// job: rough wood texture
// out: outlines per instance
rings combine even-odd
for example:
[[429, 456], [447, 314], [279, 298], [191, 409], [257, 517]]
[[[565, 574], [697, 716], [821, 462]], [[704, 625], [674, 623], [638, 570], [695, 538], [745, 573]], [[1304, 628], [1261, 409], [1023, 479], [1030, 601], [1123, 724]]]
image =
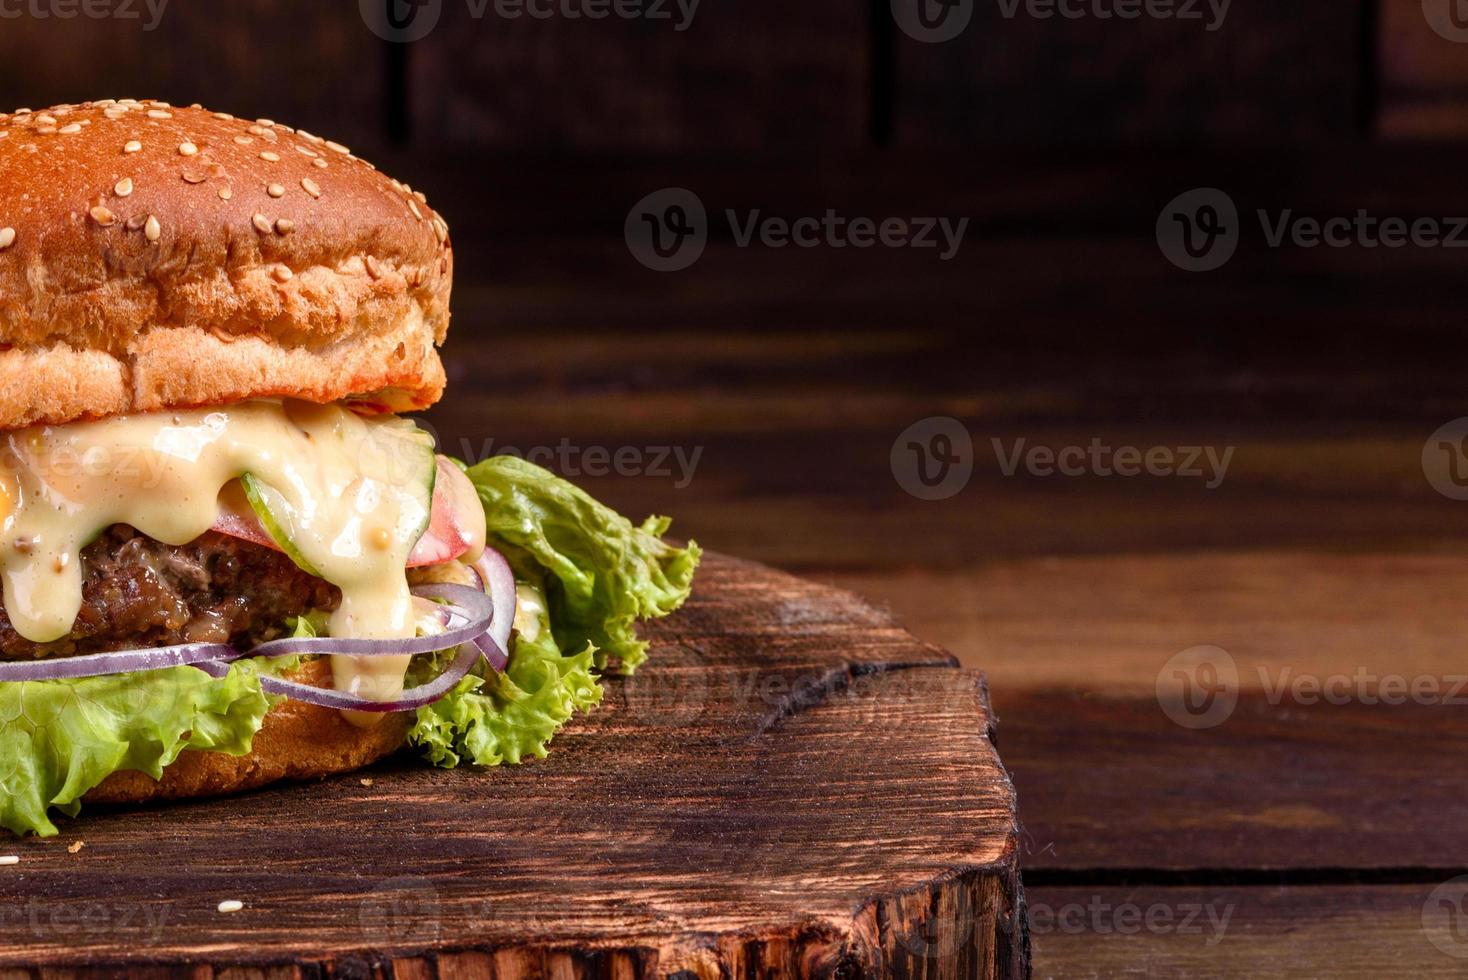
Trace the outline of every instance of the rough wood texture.
[[[486, 772], [434, 771], [401, 760], [357, 777], [163, 809], [92, 811], [55, 841], [8, 844], [22, 864], [0, 871], [0, 969], [118, 968], [149, 976], [248, 967], [353, 975], [530, 977], [915, 976], [950, 978], [1021, 976], [1026, 959], [1014, 794], [993, 747], [983, 680], [848, 593], [814, 585], [753, 564], [711, 555], [688, 608], [648, 631], [656, 648], [648, 670], [610, 685], [607, 703], [563, 732], [548, 760]], [[227, 898], [247, 905], [234, 915], [214, 911]]]

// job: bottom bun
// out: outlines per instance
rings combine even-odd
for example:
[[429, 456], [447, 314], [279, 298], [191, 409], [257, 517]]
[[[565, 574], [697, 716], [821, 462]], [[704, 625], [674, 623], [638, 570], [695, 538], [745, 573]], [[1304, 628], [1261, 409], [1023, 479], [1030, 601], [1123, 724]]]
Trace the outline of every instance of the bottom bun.
[[[164, 770], [161, 781], [135, 770], [114, 773], [83, 797], [87, 803], [134, 803], [155, 800], [222, 795], [253, 789], [276, 781], [318, 779], [364, 767], [402, 747], [413, 719], [412, 712], [385, 714], [377, 725], [364, 729], [347, 722], [338, 711], [287, 699], [268, 712], [248, 754], [238, 757], [219, 752], [186, 750]], [[324, 687], [331, 685], [329, 660], [309, 662], [291, 676], [293, 680]]]

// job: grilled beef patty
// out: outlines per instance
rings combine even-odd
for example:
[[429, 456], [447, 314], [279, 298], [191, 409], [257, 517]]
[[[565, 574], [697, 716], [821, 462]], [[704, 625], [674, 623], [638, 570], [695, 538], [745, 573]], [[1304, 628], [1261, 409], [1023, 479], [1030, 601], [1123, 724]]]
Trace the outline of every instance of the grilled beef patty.
[[191, 642], [229, 642], [243, 649], [283, 634], [286, 620], [314, 609], [335, 610], [341, 597], [337, 588], [306, 573], [279, 552], [211, 531], [183, 547], [162, 544], [123, 525], [115, 525], [82, 551], [84, 585], [82, 607], [69, 637], [39, 645], [18, 635], [4, 609], [0, 607], [0, 660], [53, 658]]

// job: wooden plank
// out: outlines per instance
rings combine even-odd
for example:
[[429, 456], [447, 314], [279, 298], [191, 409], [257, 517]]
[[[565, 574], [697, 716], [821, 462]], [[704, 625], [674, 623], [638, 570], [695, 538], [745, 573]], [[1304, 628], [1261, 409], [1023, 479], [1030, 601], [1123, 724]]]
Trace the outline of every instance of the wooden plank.
[[[948, 654], [917, 641], [853, 596], [712, 554], [685, 611], [648, 629], [654, 656], [649, 669], [611, 685], [604, 708], [577, 720], [558, 738], [549, 759], [486, 772], [440, 771], [402, 760], [378, 766], [368, 787], [355, 777], [163, 808], [89, 811], [58, 840], [12, 842], [22, 863], [0, 877], [0, 968], [104, 971], [114, 966], [180, 977], [202, 967], [281, 968], [355, 974], [438, 969], [446, 975], [557, 976], [899, 975], [908, 970], [943, 978], [1023, 975], [1026, 949], [1003, 925], [1020, 903], [1014, 795], [993, 748], [981, 678], [955, 668]], [[216, 904], [232, 897], [246, 902], [241, 912], [218, 914]], [[74, 837], [87, 842], [75, 855], [65, 845]]]
[[[594, 150], [684, 149], [702, 152], [719, 147], [765, 150], [794, 146], [856, 147], [866, 143], [868, 76], [867, 13], [860, 4], [826, 1], [789, 6], [684, 2], [602, 4], [602, 19], [565, 16], [596, 4], [491, 3], [443, 5], [442, 19], [429, 35], [410, 47], [413, 137], [423, 146], [468, 145], [477, 147]], [[643, 12], [633, 19], [614, 13], [623, 9]], [[531, 7], [551, 16], [530, 16]]]
[[1434, 895], [1437, 881], [1418, 884], [1366, 887], [1350, 885], [1267, 887], [1046, 887], [1029, 889], [1036, 978], [1228, 978], [1245, 976], [1262, 980], [1290, 980], [1303, 976], [1367, 980], [1386, 977], [1461, 978], [1468, 950], [1451, 931], [1446, 908], [1430, 913], [1424, 929], [1424, 905], [1461, 896], [1458, 887]]
[[1243, 693], [1225, 722], [1203, 731], [1183, 728], [1165, 716], [1156, 699], [1132, 698], [1078, 689], [1002, 692], [999, 704], [1005, 754], [1025, 810], [1026, 868], [1428, 868], [1452, 870], [1465, 864], [1458, 837], [1468, 813], [1468, 779], [1442, 767], [1441, 759], [1468, 747], [1468, 724], [1461, 704], [1303, 704], [1288, 695], [1277, 704], [1261, 693]]
[[[1210, 139], [1293, 143], [1302, 139], [1343, 137], [1359, 130], [1363, 79], [1358, 53], [1367, 3], [1327, 0], [1271, 5], [1228, 4], [1221, 20], [1215, 11], [1224, 5], [1167, 3], [1168, 19], [1099, 17], [1093, 11], [1114, 12], [1123, 4], [1034, 3], [1012, 4], [961, 3], [946, 9], [971, 12], [971, 19], [958, 36], [936, 44], [917, 40], [899, 28], [892, 33], [897, 45], [896, 137], [900, 143], [955, 145], [969, 143], [1120, 143], [1147, 140]], [[917, 36], [947, 36], [960, 21], [955, 19], [932, 34], [920, 31]], [[1198, 19], [1177, 19], [1184, 8], [1199, 15]]]
[[[1026, 868], [1085, 869], [1098, 867], [1245, 868], [1457, 867], [1465, 861], [1457, 841], [1468, 810], [1468, 778], [1441, 764], [1468, 744], [1468, 672], [1462, 661], [1462, 596], [1468, 587], [1468, 562], [1460, 554], [1404, 555], [1276, 552], [1105, 556], [994, 562], [975, 571], [913, 571], [833, 576], [837, 581], [890, 606], [901, 621], [989, 672], [1006, 760], [1018, 788], [1026, 824]], [[1222, 647], [1237, 671], [1238, 705], [1215, 727], [1189, 731], [1168, 718], [1157, 699], [1159, 677], [1176, 653], [1201, 645]]]
[[24, 16], [4, 20], [0, 36], [0, 107], [42, 106], [110, 97], [157, 98], [184, 105], [196, 102], [246, 118], [267, 117], [353, 145], [354, 149], [372, 152], [385, 142], [384, 112], [386, 103], [384, 43], [366, 29], [355, 3], [298, 4], [283, 0], [241, 0], [225, 4], [153, 3], [157, 17], [144, 1], [117, 3], [85, 6], [134, 13], [137, 19], [84, 17], [81, 4], [71, 5], [75, 15], [69, 18]]

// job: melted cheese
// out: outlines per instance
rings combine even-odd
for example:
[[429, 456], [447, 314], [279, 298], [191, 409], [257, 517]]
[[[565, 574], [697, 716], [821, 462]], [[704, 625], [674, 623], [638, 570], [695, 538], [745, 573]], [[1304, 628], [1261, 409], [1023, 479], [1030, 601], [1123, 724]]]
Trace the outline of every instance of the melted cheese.
[[[424, 452], [432, 453], [430, 436], [403, 419], [361, 417], [341, 407], [259, 400], [231, 407], [131, 416], [52, 427], [40, 426], [6, 433], [0, 447], [0, 580], [5, 608], [15, 629], [28, 640], [44, 644], [69, 634], [82, 604], [81, 548], [111, 524], [126, 524], [161, 542], [181, 546], [211, 529], [220, 515], [222, 493], [238, 493], [238, 479], [247, 472], [263, 487], [271, 514], [305, 565], [341, 590], [342, 602], [330, 620], [330, 634], [337, 637], [402, 638], [416, 635], [416, 617], [405, 574], [406, 559], [428, 519], [429, 497], [422, 485]], [[332, 659], [336, 687], [375, 700], [391, 700], [401, 693], [409, 658], [338, 658]]]

